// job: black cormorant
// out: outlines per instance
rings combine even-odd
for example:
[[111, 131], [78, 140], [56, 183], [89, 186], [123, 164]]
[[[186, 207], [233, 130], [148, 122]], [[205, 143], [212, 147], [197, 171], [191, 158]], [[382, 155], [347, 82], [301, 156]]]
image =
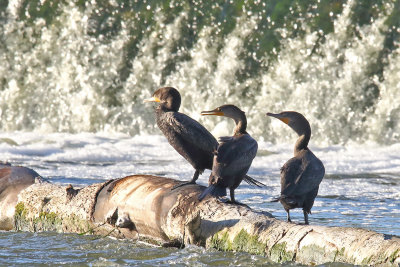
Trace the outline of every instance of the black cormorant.
[[208, 194], [215, 196], [226, 196], [226, 188], [230, 189], [231, 202], [236, 203], [234, 196], [234, 191], [245, 177], [248, 170], [257, 152], [258, 146], [256, 141], [246, 132], [247, 122], [245, 113], [237, 107], [233, 105], [224, 105], [211, 111], [203, 111], [201, 115], [212, 115], [223, 116], [231, 118], [235, 121], [236, 125], [234, 129], [233, 136], [220, 137], [219, 140], [220, 144], [215, 152], [213, 163], [212, 172], [209, 178], [209, 185], [198, 198], [201, 200]]
[[291, 222], [289, 211], [290, 209], [299, 208], [303, 209], [305, 224], [308, 224], [308, 214], [311, 214], [311, 209], [318, 192], [319, 186], [324, 176], [325, 172], [324, 165], [311, 151], [308, 147], [311, 134], [311, 128], [309, 123], [303, 115], [297, 112], [291, 111], [286, 111], [278, 114], [268, 113], [266, 115], [279, 119], [293, 129], [297, 133], [299, 137], [296, 142], [294, 149], [294, 157], [286, 162], [281, 169], [281, 195], [273, 201], [280, 201], [287, 213], [287, 218], [288, 222]]
[[188, 184], [194, 184], [202, 172], [206, 169], [211, 169], [213, 162], [213, 153], [217, 147], [218, 143], [211, 133], [207, 130], [199, 123], [183, 113], [178, 112], [181, 102], [181, 96], [177, 89], [170, 87], [163, 87], [155, 91], [152, 98], [144, 100], [147, 102], [158, 102], [159, 104], [156, 110], [156, 117], [157, 125], [166, 137], [171, 146], [191, 164], [195, 170], [192, 180], [188, 181], [173, 188]]

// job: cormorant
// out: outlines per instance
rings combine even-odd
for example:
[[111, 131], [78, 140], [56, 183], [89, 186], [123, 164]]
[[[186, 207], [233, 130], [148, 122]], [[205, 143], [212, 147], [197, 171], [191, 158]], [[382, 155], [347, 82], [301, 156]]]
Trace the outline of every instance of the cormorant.
[[195, 172], [191, 180], [174, 187], [173, 189], [188, 184], [195, 184], [196, 181], [201, 173], [206, 169], [211, 169], [213, 162], [213, 153], [217, 147], [218, 143], [211, 133], [207, 130], [199, 123], [183, 113], [178, 112], [181, 102], [181, 96], [177, 89], [170, 87], [163, 87], [155, 91], [152, 98], [143, 100], [146, 102], [158, 102], [159, 104], [155, 111], [157, 124], [160, 129], [163, 133], [172, 147], [190, 163], [195, 170]]
[[234, 105], [223, 105], [211, 111], [202, 111], [200, 115], [212, 115], [223, 116], [231, 118], [235, 121], [236, 125], [232, 136], [219, 137], [220, 144], [215, 152], [213, 163], [212, 172], [209, 178], [209, 185], [198, 198], [202, 200], [206, 195], [210, 194], [214, 196], [226, 196], [226, 188], [230, 188], [231, 203], [239, 203], [235, 201], [234, 195], [234, 191], [245, 177], [248, 170], [257, 152], [258, 146], [257, 142], [246, 132], [247, 120], [244, 112]]
[[281, 169], [281, 193], [280, 197], [276, 198], [274, 202], [280, 201], [287, 213], [287, 218], [288, 222], [291, 222], [289, 211], [290, 209], [299, 208], [303, 209], [305, 224], [309, 224], [308, 219], [308, 214], [311, 214], [311, 209], [318, 192], [319, 186], [324, 176], [325, 172], [324, 165], [311, 151], [308, 147], [311, 134], [311, 128], [309, 123], [303, 115], [297, 112], [291, 111], [286, 111], [278, 114], [268, 113], [266, 115], [279, 119], [293, 129], [299, 136], [295, 144], [294, 151], [294, 157], [286, 162]]

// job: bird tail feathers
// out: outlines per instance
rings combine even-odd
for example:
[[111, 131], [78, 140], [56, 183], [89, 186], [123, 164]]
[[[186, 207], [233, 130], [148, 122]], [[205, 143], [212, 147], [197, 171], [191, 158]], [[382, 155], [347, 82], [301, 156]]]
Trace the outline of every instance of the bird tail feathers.
[[205, 197], [208, 195], [211, 195], [216, 197], [220, 197], [225, 196], [227, 195], [226, 190], [227, 189], [223, 187], [215, 184], [211, 185], [209, 185], [200, 195], [198, 198], [200, 202]]
[[250, 185], [254, 185], [258, 187], [264, 187], [262, 186], [266, 187], [266, 185], [249, 176], [247, 175], [245, 175], [244, 180]]
[[277, 197], [275, 198], [274, 198], [268, 202], [279, 202], [281, 198], [282, 197]]
[[268, 202], [278, 202], [282, 200], [283, 200], [288, 204], [293, 205], [297, 204], [297, 201], [294, 199], [284, 195], [281, 195], [281, 196], [274, 198]]

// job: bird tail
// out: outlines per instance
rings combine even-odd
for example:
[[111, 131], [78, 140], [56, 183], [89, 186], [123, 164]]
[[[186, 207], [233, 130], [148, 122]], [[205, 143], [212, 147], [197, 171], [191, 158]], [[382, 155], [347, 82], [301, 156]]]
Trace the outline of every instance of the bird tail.
[[244, 180], [250, 185], [254, 185], [258, 187], [264, 187], [262, 186], [266, 187], [266, 185], [249, 176], [247, 175], [245, 175]]
[[274, 198], [268, 202], [278, 202], [282, 200], [286, 203], [291, 205], [295, 205], [297, 202], [296, 200], [287, 196], [283, 195], [280, 196], [275, 198]]
[[210, 194], [210, 195], [218, 197], [217, 196], [221, 197], [227, 195], [226, 190], [226, 188], [218, 185], [217, 184], [213, 184], [211, 185], [210, 185], [202, 192], [198, 198], [199, 202], [200, 201], [206, 196]]
[[281, 198], [282, 197], [276, 197], [271, 200], [268, 202], [279, 202]]

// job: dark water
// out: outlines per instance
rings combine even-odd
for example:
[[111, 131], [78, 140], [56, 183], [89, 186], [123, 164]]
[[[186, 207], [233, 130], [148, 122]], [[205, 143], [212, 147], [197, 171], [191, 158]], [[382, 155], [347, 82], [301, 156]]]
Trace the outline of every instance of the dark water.
[[[76, 234], [30, 233], [0, 232], [0, 265], [5, 266], [118, 266], [233, 266], [304, 266], [294, 263], [276, 264], [261, 256], [250, 255], [245, 253], [222, 252], [213, 250], [205, 250], [199, 247], [191, 246], [182, 249], [153, 247], [147, 244], [121, 240], [117, 240], [105, 237], [101, 238], [89, 236], [80, 236]], [[337, 263], [319, 265], [320, 266], [353, 266]]]
[[8, 233], [0, 232], [0, 265], [8, 266], [11, 265], [33, 265], [37, 266], [44, 265], [60, 265], [121, 266], [168, 266], [172, 265], [185, 266], [213, 266], [248, 265], [249, 261], [253, 264], [258, 265], [263, 265], [278, 266], [271, 263], [263, 257], [259, 256], [253, 256], [243, 253], [229, 253], [214, 251], [207, 251], [198, 247], [189, 247], [181, 249], [152, 247], [143, 243], [137, 243], [130, 241], [116, 240], [109, 238], [100, 238], [89, 236], [81, 236], [74, 234], [32, 233]]

